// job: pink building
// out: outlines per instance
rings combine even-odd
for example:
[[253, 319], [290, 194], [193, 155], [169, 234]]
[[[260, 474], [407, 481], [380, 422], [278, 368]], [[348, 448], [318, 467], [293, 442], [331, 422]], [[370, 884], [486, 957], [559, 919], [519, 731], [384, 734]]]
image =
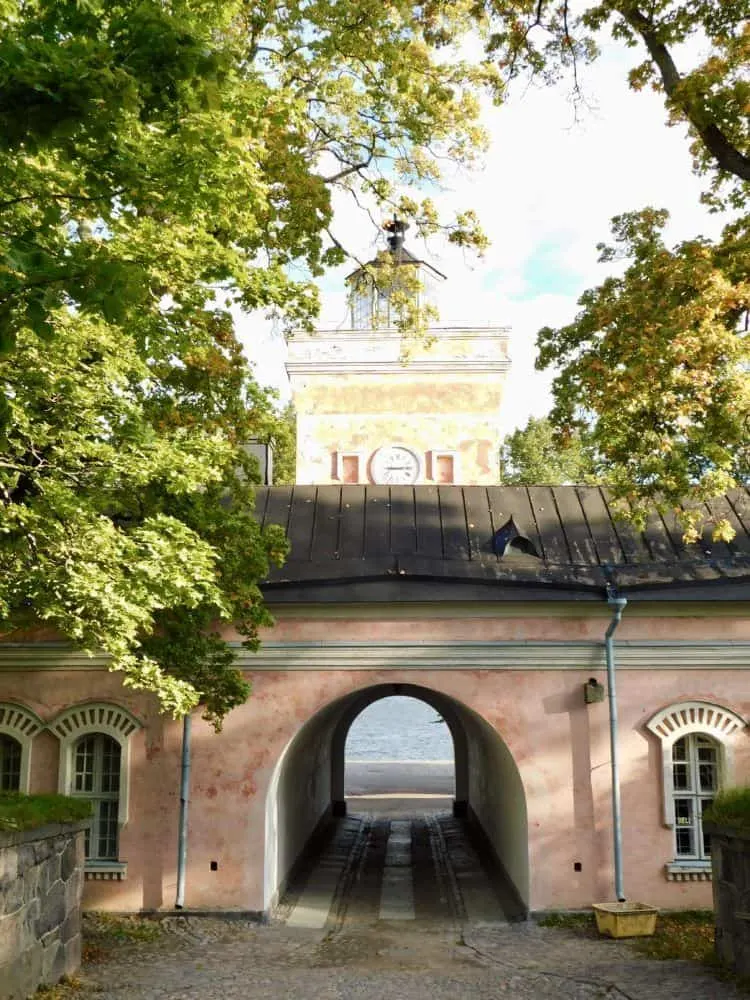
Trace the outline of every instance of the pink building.
[[[617, 679], [624, 877], [627, 896], [668, 908], [710, 905], [710, 867], [700, 814], [717, 787], [748, 779], [750, 757], [745, 725], [750, 707], [747, 673], [750, 662], [750, 495], [738, 490], [720, 504], [738, 531], [734, 542], [684, 547], [678, 528], [655, 516], [643, 535], [612, 519], [603, 491], [586, 487], [309, 486], [260, 489], [258, 516], [286, 526], [292, 545], [290, 559], [264, 587], [277, 621], [258, 654], [237, 653], [254, 687], [248, 703], [230, 713], [221, 735], [194, 718], [186, 906], [268, 912], [308, 839], [343, 804], [343, 748], [348, 727], [365, 705], [389, 693], [411, 694], [435, 707], [450, 726], [456, 751], [456, 812], [480, 830], [527, 910], [579, 907], [613, 896], [609, 721], [606, 688], [604, 637], [614, 615], [607, 598], [614, 591], [628, 601], [613, 640]], [[86, 903], [119, 910], [171, 908], [175, 894], [182, 726], [158, 715], [153, 699], [124, 689], [103, 662], [41, 635], [37, 641], [0, 647], [0, 761], [4, 786], [94, 796], [98, 811], [89, 841]]]

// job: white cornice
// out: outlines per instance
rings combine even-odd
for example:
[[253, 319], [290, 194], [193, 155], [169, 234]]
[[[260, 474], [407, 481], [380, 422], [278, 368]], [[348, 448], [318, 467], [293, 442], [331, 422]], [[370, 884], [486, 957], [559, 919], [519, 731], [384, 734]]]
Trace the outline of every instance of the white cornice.
[[[258, 653], [250, 653], [238, 643], [229, 643], [236, 649], [238, 666], [249, 671], [349, 670], [358, 671], [389, 669], [451, 671], [474, 670], [563, 670], [596, 671], [604, 668], [604, 642], [534, 642], [512, 641], [486, 642], [317, 642], [265, 642]], [[732, 669], [750, 670], [750, 642], [715, 641], [697, 642], [641, 641], [616, 642], [615, 654], [618, 668], [645, 670], [683, 670]], [[106, 670], [108, 660], [105, 654], [90, 656], [59, 643], [9, 644], [0, 646], [0, 671], [23, 670]]]
[[475, 373], [497, 373], [510, 370], [511, 363], [508, 359], [496, 360], [482, 360], [450, 359], [445, 361], [429, 360], [411, 360], [406, 363], [398, 361], [342, 361], [286, 362], [286, 369], [289, 376], [298, 375], [343, 373], [368, 375], [373, 374], [391, 374], [398, 373], [409, 375], [427, 373], [452, 373], [456, 374]]
[[[305, 330], [293, 331], [287, 338], [287, 342], [306, 340], [339, 340], [343, 337], [347, 340], [368, 340], [374, 337], [399, 341], [412, 339], [393, 328], [343, 328], [319, 328], [312, 332]], [[492, 338], [501, 336], [507, 338], [513, 330], [511, 326], [452, 326], [448, 327], [428, 327], [424, 339], [436, 338], [443, 339], [463, 339], [468, 335]], [[420, 338], [415, 336], [414, 340], [418, 342]]]

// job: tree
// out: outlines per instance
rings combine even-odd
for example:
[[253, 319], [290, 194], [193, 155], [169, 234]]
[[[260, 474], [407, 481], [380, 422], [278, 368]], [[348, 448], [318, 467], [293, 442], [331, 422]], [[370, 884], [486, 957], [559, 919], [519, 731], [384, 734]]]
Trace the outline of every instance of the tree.
[[[750, 301], [750, 233], [746, 220], [728, 227], [718, 244], [696, 238], [669, 250], [662, 239], [666, 212], [647, 210], [622, 216], [614, 221], [615, 247], [601, 246], [601, 259], [606, 262], [623, 253], [631, 262], [621, 277], [612, 277], [580, 298], [582, 310], [571, 324], [556, 330], [545, 328], [539, 333], [539, 367], [554, 364], [562, 368], [555, 380], [553, 422], [565, 428], [588, 427], [593, 445], [609, 466], [609, 479], [616, 496], [626, 501], [637, 522], [644, 523], [648, 509], [656, 505], [676, 510], [686, 528], [687, 539], [694, 540], [707, 515], [701, 503], [748, 479], [750, 471], [750, 380], [748, 373], [750, 346], [746, 325]], [[729, 540], [733, 533], [728, 520], [719, 518], [715, 525], [716, 535]]]
[[246, 363], [229, 331], [215, 331], [222, 344], [157, 364], [146, 364], [130, 340], [118, 337], [103, 323], [71, 315], [50, 344], [24, 333], [0, 372], [11, 415], [3, 433], [0, 484], [3, 509], [0, 555], [0, 610], [6, 631], [48, 622], [85, 649], [106, 651], [128, 685], [155, 691], [165, 709], [180, 714], [200, 699], [207, 717], [218, 724], [227, 710], [247, 697], [247, 686], [232, 665], [234, 657], [216, 628], [219, 619], [233, 620], [251, 648], [257, 646], [258, 628], [271, 623], [256, 582], [267, 574], [269, 559], [281, 560], [286, 546], [281, 528], [261, 533], [254, 518], [250, 463], [241, 446], [250, 437], [271, 433], [275, 422], [269, 400], [247, 377]]
[[602, 482], [602, 474], [597, 468], [594, 455], [585, 437], [580, 431], [574, 431], [566, 440], [556, 433], [548, 417], [536, 418], [530, 417], [525, 427], [516, 430], [505, 437], [501, 449], [501, 481], [507, 485], [562, 484], [573, 484]]
[[[567, 0], [484, 0], [483, 9], [490, 21], [488, 51], [496, 56], [508, 82], [528, 73], [554, 83], [566, 72], [572, 77], [574, 98], [583, 99], [577, 68], [599, 55], [598, 36], [608, 28], [613, 38], [646, 57], [629, 71], [629, 84], [636, 90], [648, 85], [664, 93], [670, 124], [686, 122], [692, 137], [691, 149], [697, 171], [710, 175], [713, 204], [721, 203], [723, 188], [730, 203], [743, 208], [750, 183], [750, 121], [746, 113], [750, 87], [746, 70], [750, 54], [750, 25], [746, 0], [630, 0], [611, 0], [573, 5]], [[693, 54], [693, 64], [686, 68], [679, 63], [688, 62]]]
[[[280, 531], [261, 534], [252, 516], [251, 464], [243, 447], [248, 439], [285, 440], [289, 429], [272, 417], [273, 403], [254, 383], [232, 332], [231, 309], [272, 309], [289, 325], [310, 324], [317, 308], [313, 278], [345, 255], [331, 230], [333, 187], [382, 207], [410, 210], [423, 234], [441, 226], [431, 201], [400, 200], [398, 184], [436, 178], [441, 157], [469, 163], [485, 140], [478, 123], [478, 90], [497, 85], [495, 67], [456, 59], [456, 48], [474, 21], [464, 3], [416, 15], [406, 0], [287, 4], [274, 0], [178, 0], [168, 5], [152, 0], [0, 0], [0, 345], [4, 408], [0, 414], [0, 628], [7, 636], [41, 621], [87, 650], [105, 650], [127, 684], [155, 692], [164, 709], [180, 715], [199, 702], [214, 723], [248, 694], [219, 625], [233, 620], [253, 648], [260, 626], [271, 622], [256, 583], [284, 550]], [[462, 245], [482, 245], [475, 218], [468, 213], [445, 224], [450, 239]]]
[[692, 541], [703, 521], [713, 521], [715, 536], [728, 539], [734, 533], [726, 518], [711, 518], [701, 503], [748, 479], [747, 425], [750, 382], [747, 353], [748, 282], [750, 278], [750, 220], [746, 208], [750, 187], [750, 78], [750, 29], [747, 0], [610, 0], [577, 6], [545, 0], [488, 0], [487, 10], [497, 18], [488, 48], [497, 54], [508, 80], [528, 72], [553, 83], [570, 71], [575, 97], [582, 98], [578, 75], [579, 64], [598, 56], [598, 38], [605, 29], [644, 58], [632, 66], [628, 82], [636, 90], [648, 84], [664, 93], [670, 124], [688, 124], [694, 168], [709, 179], [704, 199], [710, 207], [738, 213], [717, 243], [699, 237], [669, 249], [662, 238], [667, 214], [650, 208], [613, 219], [615, 247], [599, 246], [604, 264], [622, 259], [631, 262], [622, 277], [610, 278], [580, 298], [581, 313], [566, 327], [539, 331], [539, 367], [559, 366], [551, 418], [562, 436], [593, 426], [592, 444], [607, 467], [607, 479], [627, 515], [642, 525], [649, 507], [673, 508]]
[[273, 479], [275, 485], [294, 485], [296, 478], [296, 449], [297, 419], [293, 403], [289, 402], [280, 412], [274, 435], [270, 442], [273, 452]]

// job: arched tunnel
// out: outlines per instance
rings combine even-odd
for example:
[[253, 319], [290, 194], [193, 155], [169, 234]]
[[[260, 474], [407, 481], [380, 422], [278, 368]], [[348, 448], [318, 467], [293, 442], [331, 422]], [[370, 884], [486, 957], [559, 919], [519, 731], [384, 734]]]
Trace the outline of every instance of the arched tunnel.
[[455, 776], [455, 798], [452, 812], [461, 829], [475, 847], [488, 875], [503, 883], [506, 917], [519, 918], [528, 914], [529, 874], [526, 800], [519, 772], [509, 749], [493, 727], [465, 704], [437, 690], [405, 683], [382, 683], [349, 693], [322, 708], [305, 723], [287, 745], [276, 766], [267, 796], [264, 886], [264, 908], [270, 914], [304, 862], [309, 867], [315, 863], [315, 854], [345, 812], [345, 751], [347, 736], [356, 717], [377, 700], [396, 695], [415, 698], [432, 707], [447, 724], [453, 741]]

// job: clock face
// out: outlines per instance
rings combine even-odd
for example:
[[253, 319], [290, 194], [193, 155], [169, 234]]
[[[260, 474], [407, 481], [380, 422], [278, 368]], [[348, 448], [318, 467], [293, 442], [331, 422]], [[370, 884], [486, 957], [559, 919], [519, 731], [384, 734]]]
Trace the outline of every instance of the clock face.
[[372, 457], [370, 467], [373, 483], [387, 485], [414, 484], [420, 475], [420, 462], [418, 456], [407, 447], [400, 445], [387, 445], [377, 450]]

